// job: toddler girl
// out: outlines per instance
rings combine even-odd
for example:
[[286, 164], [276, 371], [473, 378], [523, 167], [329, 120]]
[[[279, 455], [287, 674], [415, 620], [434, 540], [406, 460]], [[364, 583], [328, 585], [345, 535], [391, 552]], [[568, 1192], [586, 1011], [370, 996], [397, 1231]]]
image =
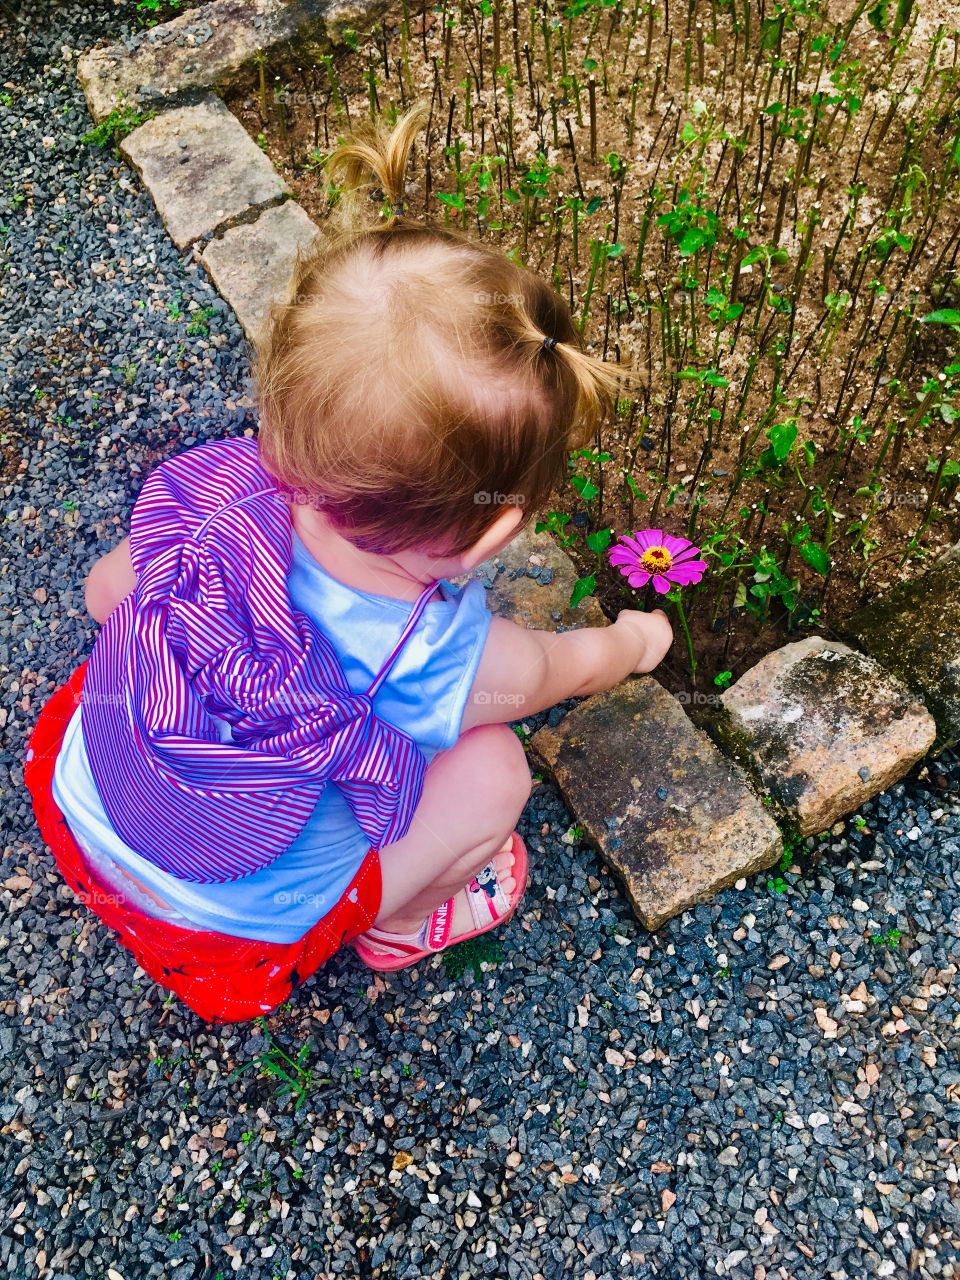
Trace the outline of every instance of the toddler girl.
[[[129, 537], [94, 564], [86, 583], [87, 607], [103, 626], [89, 662], [47, 703], [31, 742], [26, 775], [43, 833], [72, 889], [116, 931], [146, 971], [208, 1020], [231, 1021], [267, 1013], [346, 942], [373, 969], [396, 970], [509, 919], [527, 887], [527, 858], [514, 826], [529, 795], [530, 778], [521, 744], [505, 723], [656, 667], [672, 641], [664, 614], [623, 611], [613, 626], [558, 634], [526, 630], [489, 614], [482, 584], [450, 585], [505, 547], [559, 482], [568, 452], [589, 438], [620, 384], [620, 371], [585, 353], [567, 305], [537, 276], [456, 231], [411, 220], [403, 211], [404, 174], [426, 107], [408, 111], [389, 134], [374, 130], [337, 148], [326, 169], [343, 187], [336, 218], [299, 273], [293, 301], [276, 314], [271, 339], [258, 358], [260, 440], [224, 440], [187, 451], [155, 469], [134, 506]], [[374, 184], [392, 212], [371, 226], [361, 216]]]

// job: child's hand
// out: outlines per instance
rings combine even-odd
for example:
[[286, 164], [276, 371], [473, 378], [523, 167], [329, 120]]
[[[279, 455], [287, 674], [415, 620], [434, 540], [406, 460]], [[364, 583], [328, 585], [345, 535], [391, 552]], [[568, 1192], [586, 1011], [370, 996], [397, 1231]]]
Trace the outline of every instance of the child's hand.
[[502, 618], [494, 617], [462, 722], [461, 733], [480, 724], [502, 723], [552, 707], [570, 697], [584, 697], [611, 689], [631, 674], [653, 671], [669, 650], [674, 636], [664, 611], [645, 612], [626, 609], [612, 626], [585, 627], [562, 633], [530, 630]]
[[648, 613], [638, 610], [621, 610], [613, 627], [624, 632], [625, 642], [633, 645], [637, 656], [633, 672], [646, 674], [659, 665], [670, 649], [673, 641], [673, 631], [664, 610], [658, 609]]

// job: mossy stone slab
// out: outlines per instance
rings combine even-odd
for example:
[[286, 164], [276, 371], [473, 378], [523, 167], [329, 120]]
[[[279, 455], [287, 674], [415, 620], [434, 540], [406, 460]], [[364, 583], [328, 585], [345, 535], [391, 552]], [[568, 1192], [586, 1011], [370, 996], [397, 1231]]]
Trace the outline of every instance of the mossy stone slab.
[[943, 746], [960, 741], [960, 543], [919, 578], [887, 591], [855, 614], [842, 626], [841, 632], [885, 666], [920, 695], [937, 722], [938, 734]]
[[191, 9], [172, 20], [136, 34], [127, 40], [88, 51], [78, 59], [78, 77], [92, 115], [98, 123], [120, 106], [144, 110], [165, 106], [178, 96], [207, 89], [230, 77], [259, 53], [265, 53], [313, 30], [331, 7], [329, 0], [217, 0]]
[[257, 346], [266, 336], [273, 305], [289, 301], [299, 256], [309, 251], [318, 234], [318, 227], [295, 201], [288, 201], [281, 205], [267, 209], [254, 222], [229, 229], [220, 238], [210, 241], [202, 255], [201, 261], [210, 274], [218, 290], [234, 309], [247, 337]]
[[642, 925], [651, 930], [744, 876], [771, 866], [783, 853], [778, 827], [755, 795], [741, 770], [692, 724], [676, 699], [652, 678], [643, 675], [578, 704], [555, 728], [543, 728], [532, 739], [533, 750], [555, 777], [574, 815], [624, 888]]
[[181, 249], [246, 215], [249, 210], [277, 201], [289, 191], [270, 161], [218, 98], [209, 97], [195, 104], [169, 110], [139, 126], [121, 143], [121, 150], [137, 170], [150, 193], [173, 241]]
[[722, 714], [717, 730], [722, 740], [753, 773], [800, 835], [819, 833], [903, 776], [928, 751], [936, 736], [934, 720], [912, 692], [871, 658], [837, 641], [812, 636], [769, 653], [721, 696]]
[[479, 567], [474, 573], [488, 586], [488, 603], [495, 614], [529, 628], [552, 631], [607, 625], [608, 621], [594, 595], [586, 597], [571, 609], [569, 601], [579, 574], [573, 562], [548, 533], [537, 534], [528, 526], [492, 560]]

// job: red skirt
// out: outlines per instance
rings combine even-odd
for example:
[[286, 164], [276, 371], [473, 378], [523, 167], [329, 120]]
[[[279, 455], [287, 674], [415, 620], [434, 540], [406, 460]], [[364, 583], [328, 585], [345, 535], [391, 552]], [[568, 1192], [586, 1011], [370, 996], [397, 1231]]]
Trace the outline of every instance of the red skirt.
[[296, 943], [280, 944], [239, 938], [209, 930], [182, 928], [148, 915], [128, 904], [122, 895], [98, 878], [86, 861], [52, 795], [52, 778], [65, 731], [80, 700], [86, 663], [45, 704], [29, 742], [24, 773], [40, 829], [69, 887], [119, 938], [150, 978], [174, 993], [199, 1016], [212, 1023], [239, 1022], [267, 1014], [289, 998], [292, 992], [345, 944], [371, 927], [380, 908], [381, 888], [379, 853], [371, 848], [340, 902]]

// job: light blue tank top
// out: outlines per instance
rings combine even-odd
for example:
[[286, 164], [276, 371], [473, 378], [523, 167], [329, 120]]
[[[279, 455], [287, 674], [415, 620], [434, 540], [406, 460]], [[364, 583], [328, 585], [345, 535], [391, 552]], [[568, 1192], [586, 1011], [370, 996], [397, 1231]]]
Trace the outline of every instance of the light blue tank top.
[[[335, 783], [326, 787], [301, 834], [272, 864], [237, 881], [220, 884], [193, 884], [172, 876], [131, 850], [112, 830], [96, 789], [83, 743], [81, 705], [70, 722], [55, 768], [52, 793], [81, 849], [104, 880], [150, 914], [187, 927], [193, 926], [269, 942], [286, 943], [298, 940], [340, 900], [370, 846]], [[380, 717], [411, 735], [428, 760], [457, 741], [464, 712], [492, 621], [482, 584], [475, 579], [462, 589], [442, 582], [440, 599], [429, 603], [373, 702]], [[406, 602], [361, 591], [336, 581], [316, 562], [294, 530], [293, 562], [288, 581], [293, 606], [314, 619], [334, 645], [351, 689], [358, 692], [368, 689], [395, 645], [412, 606]], [[144, 896], [123, 874], [124, 868], [159, 896], [165, 907]]]

